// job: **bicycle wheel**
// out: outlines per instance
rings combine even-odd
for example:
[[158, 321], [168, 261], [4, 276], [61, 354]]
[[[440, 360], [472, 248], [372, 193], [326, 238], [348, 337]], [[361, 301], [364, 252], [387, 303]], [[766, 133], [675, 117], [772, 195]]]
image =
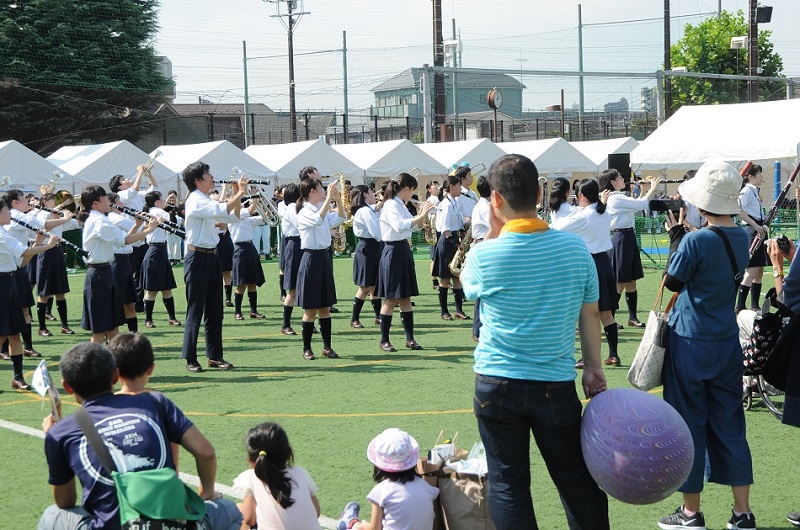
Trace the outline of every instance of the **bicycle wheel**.
[[756, 380], [757, 384], [757, 389], [762, 400], [767, 407], [778, 420], [782, 419], [782, 414], [785, 398], [784, 392], [779, 390], [768, 383], [763, 378], [763, 376], [759, 375]]

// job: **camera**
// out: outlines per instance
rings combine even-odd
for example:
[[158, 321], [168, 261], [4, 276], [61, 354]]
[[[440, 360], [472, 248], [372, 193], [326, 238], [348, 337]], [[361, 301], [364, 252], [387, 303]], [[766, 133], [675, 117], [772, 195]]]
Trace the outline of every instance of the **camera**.
[[651, 212], [661, 212], [672, 211], [674, 215], [678, 215], [681, 208], [685, 207], [683, 199], [654, 199], [649, 201], [649, 208]]
[[788, 237], [784, 234], [775, 239], [776, 243], [777, 243], [778, 247], [782, 253], [787, 254], [790, 249], [790, 243]]

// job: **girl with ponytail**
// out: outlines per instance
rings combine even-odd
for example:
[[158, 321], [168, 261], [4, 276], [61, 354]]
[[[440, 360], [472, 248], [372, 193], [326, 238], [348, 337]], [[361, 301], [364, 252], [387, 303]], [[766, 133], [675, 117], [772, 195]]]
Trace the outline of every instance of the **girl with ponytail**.
[[317, 530], [321, 529], [319, 522], [320, 508], [316, 495], [318, 488], [306, 470], [293, 465], [293, 452], [286, 433], [277, 423], [263, 423], [251, 429], [246, 437], [246, 447], [250, 468], [239, 475], [234, 482], [234, 491], [243, 497], [243, 501], [238, 505], [243, 517], [243, 528], [259, 528], [279, 530], [306, 529]]

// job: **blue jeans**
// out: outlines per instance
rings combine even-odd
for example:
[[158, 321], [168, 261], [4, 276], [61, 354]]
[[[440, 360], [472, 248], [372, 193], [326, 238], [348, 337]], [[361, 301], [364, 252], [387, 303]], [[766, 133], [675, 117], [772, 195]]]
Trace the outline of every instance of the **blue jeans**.
[[607, 497], [590, 475], [584, 461], [580, 445], [581, 405], [577, 395], [574, 382], [550, 382], [519, 380], [487, 376], [477, 374], [475, 384], [474, 413], [477, 418], [480, 435], [486, 450], [490, 485], [488, 499], [491, 516], [497, 530], [538, 530], [530, 490], [530, 434], [532, 433], [552, 479], [558, 490], [570, 530], [583, 529], [601, 530], [609, 528]]
[[[203, 520], [199, 522], [198, 529], [207, 530], [239, 530], [242, 522], [242, 515], [235, 503], [227, 499], [217, 499], [212, 501], [205, 501], [206, 509], [206, 514]], [[80, 506], [68, 509], [62, 509], [55, 505], [51, 505], [44, 512], [38, 524], [38, 530], [86, 530], [92, 517]]]

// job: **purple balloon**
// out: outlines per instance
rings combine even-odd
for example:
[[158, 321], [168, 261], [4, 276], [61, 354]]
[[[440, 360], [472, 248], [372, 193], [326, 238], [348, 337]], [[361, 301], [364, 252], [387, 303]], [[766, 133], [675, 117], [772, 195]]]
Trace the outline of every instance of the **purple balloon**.
[[584, 459], [591, 475], [605, 492], [622, 502], [638, 505], [655, 503], [668, 497], [684, 483], [692, 468], [694, 456], [693, 440], [687, 424], [675, 409], [661, 398], [636, 389], [619, 388], [605, 391], [590, 400], [583, 414], [581, 430], [581, 442]]

